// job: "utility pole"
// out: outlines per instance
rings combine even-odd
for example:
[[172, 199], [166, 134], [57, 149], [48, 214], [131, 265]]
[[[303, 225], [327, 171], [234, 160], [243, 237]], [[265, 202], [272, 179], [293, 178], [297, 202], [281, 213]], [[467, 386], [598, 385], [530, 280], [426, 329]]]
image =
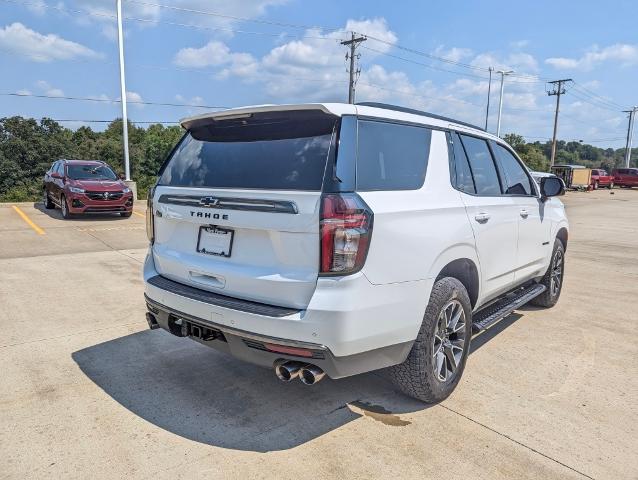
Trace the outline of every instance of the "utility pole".
[[[116, 1], [118, 36], [119, 58], [121, 97], [123, 132], [123, 145], [124, 155], [125, 177], [126, 183], [131, 182], [130, 173], [128, 138], [128, 130], [127, 107], [125, 79], [124, 54], [123, 36], [122, 21], [122, 5], [121, 0], [116, 0]], [[137, 194], [135, 190], [133, 194]]]
[[554, 165], [555, 159], [557, 138], [558, 116], [559, 115], [560, 99], [561, 95], [566, 92], [564, 85], [567, 82], [571, 82], [573, 79], [563, 79], [554, 81], [547, 82], [552, 85], [552, 91], [548, 90], [547, 92], [549, 96], [555, 96], [557, 97], [555, 114], [554, 121], [553, 137], [552, 142], [551, 154], [550, 163], [550, 167]]
[[489, 66], [489, 79], [488, 88], [487, 103], [486, 110], [485, 127], [486, 132], [488, 128], [489, 109], [490, 105], [491, 87], [493, 67]]
[[633, 132], [635, 115], [638, 110], [638, 106], [634, 106], [631, 110], [625, 111], [623, 113], [628, 113], [629, 119], [627, 137], [626, 143], [625, 160], [625, 168], [629, 168], [631, 163], [632, 143]]
[[342, 41], [341, 44], [350, 47], [350, 52], [346, 54], [346, 60], [349, 60], [350, 64], [349, 71], [349, 86], [348, 103], [354, 104], [355, 100], [355, 86], [358, 76], [360, 73], [360, 69], [355, 69], [355, 59], [359, 59], [360, 55], [355, 53], [358, 44], [368, 39], [364, 36], [356, 37], [355, 32], [351, 32], [351, 39], [346, 41]]
[[497, 130], [496, 134], [499, 138], [500, 136], [501, 119], [502, 113], [503, 98], [504, 90], [504, 77], [510, 74], [515, 72], [511, 70], [508, 71], [500, 70], [496, 72], [501, 74], [500, 92], [499, 107], [497, 121]]

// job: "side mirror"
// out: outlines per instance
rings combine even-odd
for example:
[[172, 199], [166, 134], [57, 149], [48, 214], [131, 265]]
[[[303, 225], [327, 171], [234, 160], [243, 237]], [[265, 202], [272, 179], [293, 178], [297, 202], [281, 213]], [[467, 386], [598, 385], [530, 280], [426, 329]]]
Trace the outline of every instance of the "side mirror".
[[544, 201], [549, 197], [560, 196], [565, 194], [565, 187], [564, 183], [560, 178], [556, 177], [542, 177], [540, 186], [541, 194], [541, 200]]
[[59, 173], [55, 172], [52, 172], [50, 176], [55, 179], [61, 179], [62, 177]]

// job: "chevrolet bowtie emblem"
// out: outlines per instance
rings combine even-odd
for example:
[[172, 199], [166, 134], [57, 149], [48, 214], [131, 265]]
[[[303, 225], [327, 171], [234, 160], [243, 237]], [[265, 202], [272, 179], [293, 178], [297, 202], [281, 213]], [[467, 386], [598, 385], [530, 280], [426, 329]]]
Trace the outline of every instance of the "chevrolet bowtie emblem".
[[204, 197], [200, 199], [200, 205], [207, 207], [214, 207], [218, 205], [220, 201], [219, 198], [211, 197]]

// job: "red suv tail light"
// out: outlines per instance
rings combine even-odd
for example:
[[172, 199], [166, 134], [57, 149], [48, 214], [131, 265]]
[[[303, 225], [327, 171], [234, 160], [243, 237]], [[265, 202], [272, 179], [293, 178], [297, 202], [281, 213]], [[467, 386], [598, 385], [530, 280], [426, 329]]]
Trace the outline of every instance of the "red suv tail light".
[[369, 208], [357, 194], [323, 194], [321, 201], [320, 226], [320, 244], [321, 248], [320, 269], [320, 274], [329, 275], [347, 275], [359, 271], [364, 265], [368, 250], [372, 231], [373, 215]]

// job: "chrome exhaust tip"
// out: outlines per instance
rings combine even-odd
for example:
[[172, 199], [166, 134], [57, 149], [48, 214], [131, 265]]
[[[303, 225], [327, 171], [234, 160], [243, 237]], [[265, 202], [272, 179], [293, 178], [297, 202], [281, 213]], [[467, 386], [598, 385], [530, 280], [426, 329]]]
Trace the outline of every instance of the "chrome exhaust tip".
[[325, 376], [325, 372], [320, 368], [316, 366], [308, 364], [304, 366], [300, 369], [299, 375], [301, 382], [307, 385], [312, 385], [322, 380]]
[[276, 374], [279, 379], [284, 382], [289, 382], [299, 376], [300, 370], [302, 365], [298, 362], [286, 360], [277, 360], [273, 366]]

